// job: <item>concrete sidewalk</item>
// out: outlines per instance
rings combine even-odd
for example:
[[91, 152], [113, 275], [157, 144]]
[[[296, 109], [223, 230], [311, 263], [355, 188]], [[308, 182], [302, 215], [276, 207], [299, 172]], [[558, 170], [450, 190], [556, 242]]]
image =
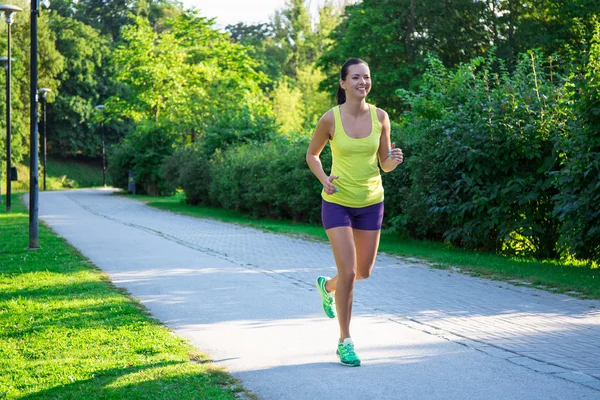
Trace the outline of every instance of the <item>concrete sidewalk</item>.
[[361, 399], [600, 399], [600, 301], [586, 301], [523, 287], [471, 277], [380, 254], [371, 278], [356, 285], [352, 335], [364, 366], [349, 369], [336, 364], [335, 345], [338, 335], [337, 322], [323, 317], [313, 280], [319, 275], [335, 275], [335, 266], [329, 245], [219, 222], [196, 219], [156, 210], [103, 189], [40, 193], [40, 218], [107, 273], [117, 286], [125, 288], [158, 318], [226, 368], [262, 399], [314, 399], [328, 396]]

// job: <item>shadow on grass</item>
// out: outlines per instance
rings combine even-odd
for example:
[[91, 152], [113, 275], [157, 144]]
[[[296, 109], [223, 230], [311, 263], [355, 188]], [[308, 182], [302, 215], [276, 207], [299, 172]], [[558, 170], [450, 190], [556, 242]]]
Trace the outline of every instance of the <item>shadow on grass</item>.
[[[159, 325], [158, 321], [149, 317], [147, 310], [140, 304], [125, 297], [117, 292], [110, 292], [104, 283], [60, 284], [33, 289], [22, 289], [0, 292], [0, 304], [12, 300], [31, 303], [36, 310], [32, 312], [19, 307], [24, 315], [22, 323], [5, 327], [0, 333], [0, 338], [24, 338], [28, 335], [48, 329], [63, 328], [69, 329], [111, 328], [136, 324], [142, 322]], [[38, 308], [38, 304], [46, 304], [51, 306], [43, 309]]]
[[218, 369], [208, 369], [200, 371], [196, 368], [188, 368], [180, 369], [186, 362], [168, 361], [170, 362], [160, 362], [138, 366], [130, 366], [97, 371], [92, 378], [62, 385], [23, 396], [21, 399], [71, 399], [75, 400], [88, 399], [222, 399], [236, 399], [235, 393], [239, 391], [234, 380]]

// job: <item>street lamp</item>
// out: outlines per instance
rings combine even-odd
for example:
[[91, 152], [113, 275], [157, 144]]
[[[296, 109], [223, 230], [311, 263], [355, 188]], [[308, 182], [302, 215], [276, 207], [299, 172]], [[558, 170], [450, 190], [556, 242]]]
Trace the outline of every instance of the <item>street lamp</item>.
[[39, 249], [39, 231], [38, 227], [39, 207], [38, 157], [38, 72], [38, 30], [39, 0], [31, 0], [30, 25], [30, 172], [29, 205], [29, 249]]
[[[102, 116], [101, 123], [102, 137], [101, 142], [102, 140], [102, 155], [103, 177], [103, 184], [105, 188], [106, 186], [106, 166], [105, 145], [105, 133], [104, 120], [104, 116]], [[106, 107], [105, 105], [101, 104], [96, 106], [97, 109], [101, 112], [103, 112]]]
[[[9, 212], [11, 207], [11, 155], [11, 94], [9, 59], [8, 57], [0, 57], [0, 62], [2, 62], [6, 72], [6, 96], [7, 100], [6, 105], [6, 128], [7, 132], [6, 139], [6, 146], [7, 168], [7, 203], [6, 201], [7, 212]], [[15, 60], [11, 58], [11, 63]]]
[[46, 104], [47, 94], [52, 90], [48, 88], [40, 88], [39, 91], [41, 95], [42, 99], [42, 118], [43, 124], [42, 122], [43, 128], [42, 141], [43, 157], [42, 161], [43, 167], [43, 188], [46, 192], [46, 174], [47, 146], [46, 123]]
[[11, 207], [11, 144], [11, 60], [11, 25], [13, 21], [12, 15], [17, 12], [21, 12], [22, 8], [12, 5], [5, 4], [0, 6], [0, 12], [4, 12], [5, 19], [8, 26], [8, 45], [7, 49], [8, 55], [3, 61], [5, 66], [7, 78], [6, 79], [6, 125], [7, 135], [6, 142], [7, 164], [7, 178], [6, 201], [6, 211], [10, 213]]

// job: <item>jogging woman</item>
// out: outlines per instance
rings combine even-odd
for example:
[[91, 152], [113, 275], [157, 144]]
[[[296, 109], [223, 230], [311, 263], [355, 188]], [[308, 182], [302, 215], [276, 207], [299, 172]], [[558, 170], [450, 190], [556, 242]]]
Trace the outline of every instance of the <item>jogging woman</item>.
[[[322, 221], [331, 245], [337, 268], [337, 275], [332, 278], [322, 276], [318, 277], [316, 284], [322, 298], [322, 307], [328, 318], [338, 317], [340, 333], [336, 354], [344, 366], [360, 366], [360, 359], [356, 354], [350, 332], [354, 281], [369, 278], [376, 258], [384, 209], [384, 193], [379, 168], [388, 173], [403, 161], [402, 151], [390, 142], [390, 121], [386, 112], [367, 103], [366, 98], [371, 88], [370, 70], [366, 62], [356, 57], [346, 61], [342, 66], [337, 97], [338, 105], [324, 114], [318, 122], [306, 155], [308, 166], [322, 184]], [[328, 141], [331, 147], [332, 155], [331, 175], [325, 174], [319, 155]]]

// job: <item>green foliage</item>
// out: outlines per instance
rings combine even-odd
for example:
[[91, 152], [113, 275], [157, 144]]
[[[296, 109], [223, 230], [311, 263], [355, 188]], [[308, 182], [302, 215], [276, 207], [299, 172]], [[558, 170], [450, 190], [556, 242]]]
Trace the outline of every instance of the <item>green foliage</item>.
[[319, 84], [325, 77], [324, 73], [320, 70], [313, 66], [308, 66], [297, 70], [297, 88], [302, 92], [302, 102], [304, 106], [302, 113], [304, 118], [303, 131], [312, 133], [318, 121], [324, 113], [328, 111], [334, 104], [334, 97], [328, 93], [319, 91]]
[[[288, 218], [297, 221], [320, 222], [320, 193], [322, 186], [307, 167], [305, 159], [308, 142], [307, 138], [295, 140], [280, 138], [269, 143], [244, 145], [231, 148], [223, 152], [217, 151], [210, 162], [210, 182], [209, 203], [229, 209], [246, 212], [257, 217]], [[323, 165], [329, 165], [331, 161], [329, 150], [322, 152]]]
[[248, 46], [250, 55], [260, 63], [258, 69], [265, 72], [272, 80], [262, 85], [270, 95], [280, 133], [284, 135], [312, 132], [316, 123], [323, 113], [332, 106], [333, 97], [317, 90], [324, 77], [323, 73], [315, 67], [315, 61], [322, 53], [327, 45], [331, 43], [329, 35], [339, 21], [341, 10], [330, 1], [326, 1], [319, 9], [319, 21], [313, 19], [308, 11], [309, 5], [305, 0], [286, 1], [284, 8], [276, 12], [269, 24], [251, 25], [239, 24], [227, 27], [232, 39]]
[[[47, 159], [47, 186], [48, 190], [58, 190], [68, 188], [75, 188], [98, 187], [102, 186], [103, 182], [102, 166], [101, 162], [83, 158], [61, 158], [53, 157]], [[40, 188], [42, 187], [41, 178], [40, 179]]]
[[[443, 232], [444, 239], [463, 247], [550, 257], [556, 256], [557, 222], [552, 216], [554, 205], [552, 198], [556, 193], [550, 173], [558, 166], [552, 139], [564, 134], [570, 112], [559, 76], [550, 74], [549, 66], [538, 53], [531, 52], [522, 56], [514, 74], [509, 74], [493, 55], [486, 60], [479, 58], [452, 71], [446, 70], [439, 61], [432, 59], [429, 70], [424, 77], [423, 90], [415, 95], [399, 91], [413, 108], [405, 117], [403, 128], [407, 133], [407, 139], [416, 136], [412, 155], [407, 164], [411, 172], [413, 195], [407, 199], [408, 224], [416, 235], [438, 237]], [[423, 211], [431, 217], [423, 221]]]
[[309, 9], [309, 4], [304, 0], [286, 0], [284, 8], [275, 12], [271, 22], [273, 26], [275, 39], [276, 43], [282, 48], [286, 55], [286, 60], [282, 67], [285, 75], [289, 77], [295, 77], [298, 69], [312, 63], [317, 57], [315, 45], [313, 37], [314, 35]]
[[[12, 164], [20, 162], [29, 151], [30, 121], [30, 37], [30, 4], [22, 0], [16, 0], [10, 3], [23, 8], [23, 12], [13, 15], [14, 22], [11, 26], [12, 40], [11, 46], [12, 58], [11, 90], [12, 114], [11, 112]], [[58, 76], [64, 67], [64, 57], [56, 50], [55, 43], [56, 38], [45, 18], [38, 18], [38, 87], [49, 87], [55, 92], [60, 85]], [[6, 132], [6, 95], [5, 90], [0, 90], [0, 131]], [[5, 172], [6, 152], [6, 140], [0, 140], [0, 151], [1, 169]], [[0, 54], [7, 55], [7, 40], [0, 40]], [[3, 22], [0, 26], [0, 37], [7, 38], [7, 24]], [[6, 75], [3, 71], [0, 75], [0, 86], [5, 89], [6, 83]]]
[[61, 16], [75, 19], [91, 27], [105, 35], [110, 35], [113, 40], [117, 41], [120, 37], [121, 29], [126, 26], [132, 24], [136, 16], [144, 18], [155, 28], [160, 28], [166, 19], [182, 12], [182, 4], [175, 0], [53, 0], [49, 0], [49, 9], [56, 11]]
[[417, 87], [425, 67], [424, 55], [428, 52], [436, 52], [446, 65], [452, 66], [459, 62], [464, 62], [480, 54], [488, 41], [480, 22], [483, 6], [482, 2], [474, 2], [469, 0], [435, 1], [416, 2], [412, 0], [390, 1], [366, 0], [345, 8], [343, 20], [332, 33], [333, 42], [325, 54], [320, 57], [318, 64], [328, 72], [328, 79], [323, 82], [323, 89], [333, 93], [337, 90], [340, 67], [347, 58], [356, 57], [364, 59], [370, 66], [374, 89], [370, 95], [371, 101], [389, 112], [392, 117], [400, 115], [404, 105], [395, 97], [394, 92], [397, 88], [412, 88]]
[[[234, 144], [268, 140], [277, 129], [266, 97], [260, 89], [260, 84], [265, 81], [264, 75], [254, 69], [256, 62], [249, 58], [244, 47], [230, 42], [228, 36], [213, 28], [213, 21], [199, 16], [194, 11], [181, 14], [166, 23], [164, 32], [154, 32], [146, 20], [137, 17], [135, 25], [125, 27], [122, 32], [123, 41], [115, 50], [113, 60], [116, 71], [115, 79], [127, 89], [109, 99], [107, 110], [113, 119], [132, 119], [139, 124], [135, 134], [126, 138], [122, 145], [116, 147], [110, 160], [112, 173], [115, 184], [124, 185], [127, 171], [133, 168], [138, 182], [143, 184], [147, 192], [169, 192], [182, 185], [190, 194], [190, 201], [202, 201], [205, 193], [189, 186], [198, 182], [190, 174], [203, 166], [192, 163], [189, 170], [179, 172], [168, 167], [182, 157], [189, 161], [187, 149], [169, 157], [175, 147], [194, 143], [200, 154], [210, 155], [217, 149]], [[160, 166], [167, 156], [167, 160], [161, 177]]]
[[557, 144], [561, 151], [562, 168], [557, 176], [557, 185], [560, 192], [555, 196], [556, 202], [555, 213], [561, 223], [561, 244], [577, 258], [600, 263], [600, 85], [600, 24], [597, 25], [592, 45], [587, 55], [587, 62], [584, 69], [580, 72], [580, 78], [573, 94], [580, 94], [576, 98], [575, 106], [579, 108], [582, 118], [569, 121], [570, 131], [565, 135], [557, 138]]
[[[406, 213], [403, 207], [406, 202], [402, 201], [412, 195], [412, 183], [409, 171], [406, 167], [406, 161], [390, 173], [382, 173], [382, 178], [385, 194], [385, 211], [382, 229], [386, 231], [398, 233], [407, 231], [407, 226]], [[407, 141], [404, 133], [399, 124], [391, 122], [391, 142], [396, 144], [397, 147], [402, 149], [405, 160], [410, 160], [412, 156], [412, 148], [411, 143]], [[423, 218], [428, 218], [424, 213]]]
[[129, 171], [133, 171], [135, 175], [137, 193], [155, 195], [172, 193], [172, 186], [165, 184], [161, 174], [161, 167], [163, 160], [173, 152], [173, 134], [163, 127], [148, 122], [138, 124], [135, 132], [128, 136], [120, 143], [112, 147], [108, 155], [109, 165], [108, 171], [114, 186], [127, 189]]
[[304, 123], [305, 108], [302, 93], [299, 89], [290, 86], [287, 81], [280, 81], [274, 89], [272, 93], [274, 110], [276, 121], [280, 127], [280, 132], [284, 135], [288, 135], [297, 134], [302, 131]]
[[274, 137], [277, 130], [275, 120], [269, 115], [256, 115], [256, 109], [251, 110], [252, 106], [242, 104], [241, 110], [231, 106], [228, 113], [224, 113], [217, 116], [213, 124], [207, 128], [203, 135], [199, 136], [198, 143], [206, 154], [211, 154], [218, 149], [224, 149], [231, 145], [237, 145], [245, 143], [264, 142]]
[[130, 119], [137, 122], [145, 120], [152, 121], [178, 133], [175, 141], [180, 144], [202, 140], [224, 129], [224, 125], [232, 123], [233, 129], [243, 130], [253, 126], [262, 125], [272, 117], [269, 105], [259, 86], [266, 77], [254, 70], [255, 61], [248, 57], [244, 47], [230, 42], [226, 34], [219, 32], [213, 28], [213, 22], [199, 16], [194, 11], [180, 15], [168, 23], [168, 30], [156, 34], [146, 21], [140, 18], [136, 19], [136, 25], [124, 28], [122, 33], [123, 41], [115, 50], [113, 59], [116, 70], [115, 79], [127, 87], [127, 91], [112, 97], [108, 103], [110, 112], [115, 118]]
[[506, 0], [475, 1], [471, 0], [392, 0], [365, 0], [354, 5], [346, 7], [342, 21], [334, 30], [332, 36], [333, 42], [317, 63], [328, 72], [328, 79], [321, 84], [323, 89], [334, 93], [337, 88], [337, 80], [340, 67], [345, 60], [352, 57], [360, 57], [369, 63], [375, 88], [370, 95], [374, 103], [385, 109], [395, 118], [400, 116], [406, 105], [394, 97], [394, 89], [418, 90], [426, 67], [425, 54], [435, 54], [449, 69], [478, 56], [484, 56], [494, 47], [498, 57], [506, 61], [510, 71], [517, 63], [519, 54], [535, 48], [540, 49], [547, 55], [570, 50], [575, 52], [584, 50], [586, 41], [591, 37], [594, 17], [598, 8], [598, 0], [530, 0], [526, 1]]
[[273, 89], [273, 82], [282, 79], [282, 69], [286, 59], [286, 54], [284, 49], [277, 45], [274, 39], [274, 34], [272, 25], [267, 23], [252, 25], [247, 25], [243, 23], [239, 23], [235, 25], [228, 25], [226, 28], [230, 35], [232, 40], [245, 46], [248, 50], [248, 55], [258, 63], [257, 70], [263, 73], [268, 77], [268, 81], [262, 84], [262, 86], [269, 89]]
[[591, 38], [599, 4], [597, 0], [495, 0], [487, 1], [490, 12], [486, 13], [485, 23], [493, 34], [492, 41], [498, 49], [498, 56], [512, 62], [517, 59], [518, 54], [533, 48], [541, 49], [545, 54], [562, 53], [571, 49], [578, 51], [587, 51], [587, 41]]
[[66, 155], [82, 155], [90, 157], [99, 157], [101, 153], [101, 141], [100, 124], [96, 123], [93, 117], [97, 112], [95, 106], [103, 101], [102, 95], [105, 90], [105, 77], [110, 50], [108, 38], [100, 35], [99, 31], [74, 19], [61, 16], [54, 12], [49, 15], [49, 21], [51, 29], [55, 33], [57, 50], [65, 57], [65, 68], [60, 74], [61, 86], [56, 94], [51, 92], [49, 96], [47, 110], [47, 125], [49, 152], [53, 154]]
[[178, 149], [171, 155], [165, 158], [161, 168], [161, 175], [163, 180], [167, 186], [169, 192], [173, 192], [180, 187], [184, 190], [185, 194], [186, 202], [193, 205], [209, 201], [209, 189], [211, 178], [209, 167], [209, 155], [197, 147], [188, 147]]

